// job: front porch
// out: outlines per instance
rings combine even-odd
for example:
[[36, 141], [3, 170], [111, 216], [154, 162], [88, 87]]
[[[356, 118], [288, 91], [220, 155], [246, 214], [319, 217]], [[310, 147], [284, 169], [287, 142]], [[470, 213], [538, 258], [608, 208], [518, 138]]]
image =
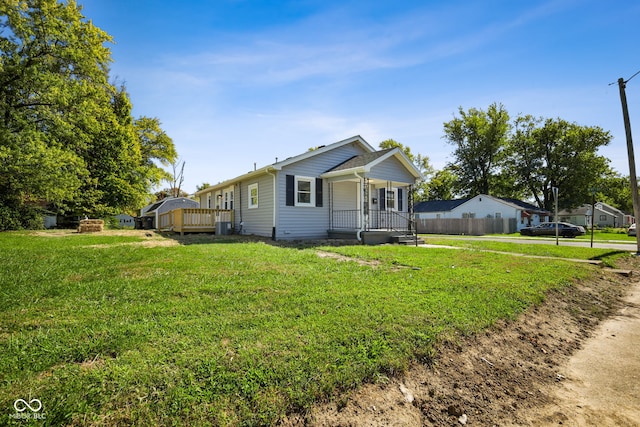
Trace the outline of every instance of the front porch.
[[[372, 245], [388, 243], [400, 243], [404, 244], [420, 242], [415, 233], [415, 224], [413, 208], [412, 186], [409, 184], [377, 180], [363, 179], [359, 182], [351, 180], [339, 181], [330, 183], [330, 205], [328, 237], [332, 239], [356, 239], [365, 244]], [[355, 207], [351, 209], [342, 209], [346, 207]]]

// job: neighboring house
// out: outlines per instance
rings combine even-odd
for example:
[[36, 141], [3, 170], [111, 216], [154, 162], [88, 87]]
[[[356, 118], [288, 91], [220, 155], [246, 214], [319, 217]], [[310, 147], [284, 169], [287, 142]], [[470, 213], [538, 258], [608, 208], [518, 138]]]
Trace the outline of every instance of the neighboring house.
[[[603, 202], [598, 202], [594, 204], [595, 210], [595, 217], [593, 223], [595, 227], [622, 227], [630, 225], [633, 221], [632, 217], [613, 207]], [[558, 215], [561, 221], [569, 222], [580, 226], [591, 227], [592, 221], [591, 204], [585, 204], [577, 208], [570, 210], [562, 210]]]
[[135, 220], [133, 216], [125, 214], [119, 214], [114, 217], [118, 220], [118, 225], [122, 227], [134, 227], [135, 223]]
[[497, 219], [510, 220], [515, 223], [515, 231], [528, 226], [532, 226], [548, 220], [550, 213], [531, 204], [514, 199], [500, 198], [487, 195], [479, 195], [474, 197], [454, 200], [447, 200], [425, 201], [416, 204], [414, 208], [416, 220], [427, 219]]
[[183, 197], [179, 197], [177, 198], [166, 198], [146, 206], [141, 209], [141, 214], [140, 216], [142, 220], [141, 228], [150, 229], [157, 228], [157, 224], [159, 224], [158, 218], [160, 214], [179, 208], [199, 208], [199, 203], [195, 200]]
[[201, 190], [196, 193], [201, 208], [232, 210], [232, 222], [237, 233], [271, 237], [276, 240], [319, 239], [338, 236], [334, 233], [343, 232], [362, 239], [362, 233], [379, 229], [390, 230], [405, 230], [410, 227], [411, 202], [410, 198], [412, 186], [422, 175], [399, 148], [376, 151], [360, 135], [317, 148]]

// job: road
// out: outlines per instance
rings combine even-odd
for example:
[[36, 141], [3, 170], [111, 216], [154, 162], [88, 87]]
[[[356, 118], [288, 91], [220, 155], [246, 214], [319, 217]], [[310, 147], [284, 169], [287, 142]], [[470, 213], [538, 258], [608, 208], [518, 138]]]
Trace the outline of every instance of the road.
[[[522, 244], [539, 244], [556, 245], [556, 238], [537, 237], [532, 238], [504, 236], [506, 237], [494, 236], [450, 236], [438, 235], [438, 238], [442, 238], [464, 240], [477, 240], [507, 242]], [[621, 241], [599, 241], [595, 240], [593, 243], [593, 248], [608, 249], [612, 249], [633, 252], [637, 252], [637, 246], [635, 242]], [[587, 248], [591, 247], [591, 242], [588, 240], [565, 238], [558, 238], [558, 246], [586, 247]], [[427, 241], [430, 235], [426, 235]]]

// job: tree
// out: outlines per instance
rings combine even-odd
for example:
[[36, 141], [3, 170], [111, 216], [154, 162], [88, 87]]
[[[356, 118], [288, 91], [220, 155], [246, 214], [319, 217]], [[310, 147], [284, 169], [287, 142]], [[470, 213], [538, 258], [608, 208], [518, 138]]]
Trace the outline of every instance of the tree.
[[172, 163], [171, 162], [172, 173], [167, 180], [170, 185], [171, 185], [170, 189], [172, 193], [172, 197], [179, 197], [182, 191], [181, 189], [184, 179], [184, 173], [185, 161], [179, 159]]
[[162, 165], [166, 167], [170, 165], [177, 160], [177, 153], [172, 140], [162, 129], [160, 120], [158, 118], [140, 117], [134, 121], [134, 126], [140, 143], [141, 149], [142, 163], [146, 170], [150, 185], [157, 185], [164, 180], [171, 178], [170, 174], [156, 164], [156, 160]]
[[573, 208], [590, 201], [592, 197], [592, 189], [597, 186], [603, 175], [609, 171], [608, 160], [597, 154], [598, 148], [608, 144], [611, 139], [610, 134], [598, 127], [580, 126], [561, 119], [546, 119], [522, 116], [516, 119], [515, 132], [510, 142], [509, 153], [509, 171], [517, 180], [517, 185], [526, 190], [541, 208], [551, 211], [554, 203], [552, 188], [559, 187], [559, 207], [564, 208]]
[[[162, 143], [145, 145], [138, 137], [131, 115], [131, 103], [123, 85], [119, 89], [109, 83], [110, 50], [104, 45], [112, 41], [110, 36], [87, 21], [74, 1], [60, 2], [56, 0], [0, 0], [0, 230], [25, 226], [20, 219], [24, 216], [30, 218], [33, 212], [46, 204], [61, 212], [102, 216], [131, 208], [137, 208], [153, 185], [158, 183], [160, 174], [157, 167], [151, 165], [153, 159], [175, 159], [173, 143], [157, 134]], [[164, 144], [164, 151], [155, 148]]]
[[460, 106], [459, 111], [460, 116], [444, 124], [444, 137], [448, 142], [456, 147], [453, 154], [456, 176], [462, 192], [467, 196], [474, 196], [478, 194], [488, 194], [499, 195], [492, 191], [500, 172], [500, 168], [504, 159], [504, 151], [510, 130], [509, 115], [501, 104], [494, 103], [485, 111], [472, 108], [466, 113]]
[[[2, 189], [0, 204], [4, 212], [16, 219], [46, 202], [62, 204], [65, 200], [76, 197], [82, 184], [89, 177], [85, 165], [85, 149], [96, 124], [92, 115], [108, 104], [109, 97], [104, 90], [107, 85], [107, 73], [110, 60], [109, 50], [102, 45], [111, 40], [109, 36], [89, 23], [82, 21], [75, 2], [59, 3], [55, 0], [8, 1], [2, 0], [0, 4], [0, 160], [0, 181]], [[0, 229], [8, 228], [0, 223]]]
[[633, 208], [631, 187], [629, 175], [624, 176], [610, 169], [601, 176], [600, 180], [595, 186], [594, 190], [596, 191], [595, 195], [596, 201], [604, 202], [621, 210], [622, 211], [633, 215]]
[[399, 148], [416, 167], [421, 173], [425, 179], [418, 181], [414, 186], [414, 201], [424, 200], [426, 196], [427, 191], [426, 178], [430, 176], [433, 172], [433, 168], [429, 162], [429, 158], [420, 154], [414, 155], [411, 151], [410, 147], [404, 145], [392, 139], [388, 139], [383, 141], [379, 144], [379, 148], [383, 150], [393, 148]]
[[207, 182], [203, 182], [202, 184], [198, 185], [196, 185], [196, 192], [200, 191], [211, 186], [211, 184]]
[[436, 172], [428, 183], [428, 188], [425, 200], [452, 200], [458, 194], [456, 172], [450, 167], [448, 167]]

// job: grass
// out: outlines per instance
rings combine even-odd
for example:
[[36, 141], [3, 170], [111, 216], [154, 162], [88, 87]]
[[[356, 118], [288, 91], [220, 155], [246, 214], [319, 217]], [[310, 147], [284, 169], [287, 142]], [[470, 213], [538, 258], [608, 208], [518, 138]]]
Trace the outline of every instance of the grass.
[[[316, 401], [330, 399], [365, 382], [375, 382], [404, 371], [413, 361], [427, 362], [436, 354], [438, 342], [485, 329], [501, 318], [512, 318], [532, 304], [541, 303], [547, 290], [571, 285], [575, 280], [587, 278], [594, 270], [590, 265], [572, 265], [560, 260], [539, 262], [508, 255], [475, 251], [382, 246], [378, 247], [351, 246], [296, 249], [259, 243], [222, 243], [143, 247], [144, 237], [97, 235], [44, 236], [26, 233], [0, 233], [0, 409], [0, 423], [29, 424], [9, 417], [16, 399], [40, 399], [47, 425], [272, 425], [288, 413], [305, 411]], [[335, 253], [343, 260], [318, 256], [318, 250]]]
[[616, 258], [628, 255], [629, 251], [623, 250], [596, 248], [587, 248], [563, 245], [543, 244], [524, 244], [505, 241], [500, 241], [465, 239], [437, 236], [437, 237], [426, 235], [424, 237], [429, 244], [459, 247], [469, 249], [485, 250], [515, 253], [534, 256], [588, 260], [602, 260], [607, 266], [613, 266]]

